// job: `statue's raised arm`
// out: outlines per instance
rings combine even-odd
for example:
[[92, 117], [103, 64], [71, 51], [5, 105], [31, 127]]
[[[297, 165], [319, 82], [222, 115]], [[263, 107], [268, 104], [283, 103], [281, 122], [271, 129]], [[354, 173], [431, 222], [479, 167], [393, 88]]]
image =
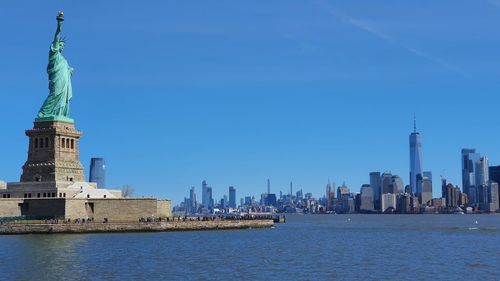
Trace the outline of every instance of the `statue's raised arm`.
[[62, 24], [64, 20], [64, 14], [62, 11], [58, 13], [57, 20], [57, 28], [55, 33], [53, 42], [51, 47], [52, 51], [59, 51], [60, 42], [63, 42], [62, 37], [61, 39]]

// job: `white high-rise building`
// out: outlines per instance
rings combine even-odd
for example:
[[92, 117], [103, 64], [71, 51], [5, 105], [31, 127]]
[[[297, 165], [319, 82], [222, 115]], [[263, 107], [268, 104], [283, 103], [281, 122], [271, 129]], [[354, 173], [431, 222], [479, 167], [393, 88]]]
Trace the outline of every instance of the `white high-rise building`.
[[489, 183], [489, 161], [487, 156], [482, 156], [476, 164], [476, 174], [475, 172], [476, 182], [477, 186], [488, 185]]
[[391, 209], [392, 208], [395, 212], [396, 208], [396, 194], [387, 193], [381, 195], [381, 200], [382, 212], [385, 212]]
[[499, 194], [499, 184], [493, 181], [490, 181], [489, 190], [488, 194], [489, 198], [490, 211], [493, 212], [495, 212], [499, 210], [500, 209]]

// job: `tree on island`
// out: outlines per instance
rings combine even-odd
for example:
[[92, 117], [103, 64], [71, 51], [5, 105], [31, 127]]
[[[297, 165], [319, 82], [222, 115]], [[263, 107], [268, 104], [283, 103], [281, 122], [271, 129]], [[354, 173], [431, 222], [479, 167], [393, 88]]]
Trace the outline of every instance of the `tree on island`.
[[126, 184], [124, 185], [123, 186], [121, 190], [122, 191], [122, 195], [125, 199], [126, 198], [133, 196], [134, 192], [134, 190], [130, 185]]

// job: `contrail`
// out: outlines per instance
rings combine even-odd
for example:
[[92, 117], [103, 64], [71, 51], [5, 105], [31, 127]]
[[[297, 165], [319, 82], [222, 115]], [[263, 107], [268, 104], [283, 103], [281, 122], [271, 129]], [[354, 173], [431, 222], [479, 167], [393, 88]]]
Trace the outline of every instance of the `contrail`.
[[487, 2], [492, 5], [495, 6], [495, 7], [500, 9], [500, 2], [496, 0], [488, 0]]
[[[437, 64], [444, 68], [457, 74], [465, 78], [470, 79], [471, 77], [466, 73], [462, 71], [453, 65], [444, 60], [440, 58], [423, 51], [407, 45], [399, 41], [387, 34], [363, 22], [351, 17], [341, 13], [334, 9], [326, 3], [322, 2], [321, 4], [324, 6], [329, 13], [338, 18], [343, 22], [347, 23], [357, 28], [372, 34], [382, 40], [400, 47], [415, 55]], [[500, 3], [499, 6], [500, 9]]]

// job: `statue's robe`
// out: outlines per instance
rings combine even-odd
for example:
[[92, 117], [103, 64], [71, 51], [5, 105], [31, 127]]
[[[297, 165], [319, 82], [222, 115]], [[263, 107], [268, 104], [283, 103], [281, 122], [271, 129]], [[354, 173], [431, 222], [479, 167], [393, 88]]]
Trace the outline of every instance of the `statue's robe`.
[[49, 53], [49, 63], [47, 67], [47, 71], [49, 76], [49, 94], [41, 108], [38, 114], [38, 118], [56, 117], [59, 116], [69, 117], [69, 105], [72, 97], [71, 74], [72, 70], [65, 58], [62, 56], [61, 51], [57, 42], [51, 45], [51, 49]]

